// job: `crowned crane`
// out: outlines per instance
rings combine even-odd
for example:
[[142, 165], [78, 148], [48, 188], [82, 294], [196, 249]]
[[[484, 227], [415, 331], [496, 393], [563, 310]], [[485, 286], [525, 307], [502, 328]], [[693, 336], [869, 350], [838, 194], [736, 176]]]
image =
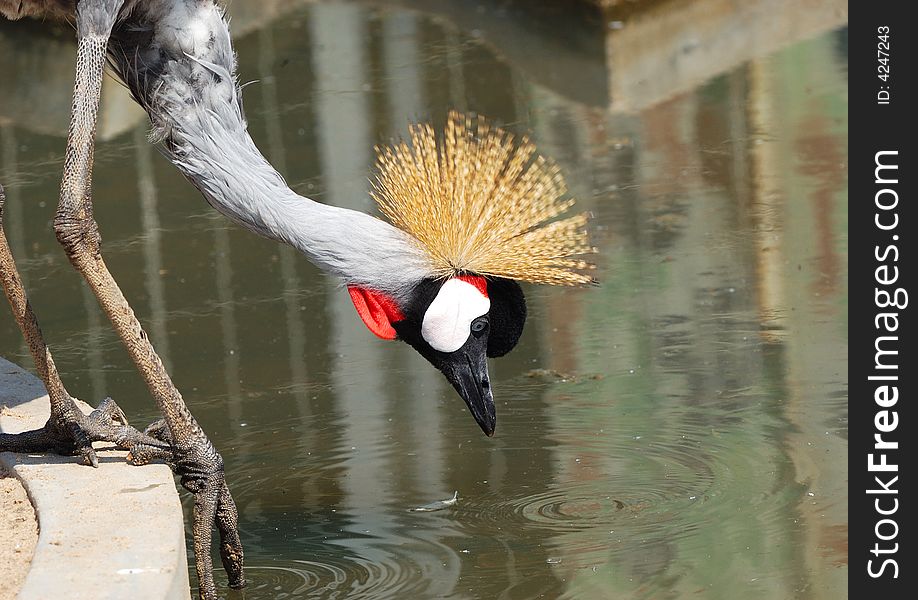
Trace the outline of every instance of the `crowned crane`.
[[518, 343], [527, 313], [520, 282], [581, 286], [592, 281], [582, 256], [590, 252], [583, 214], [558, 218], [572, 206], [557, 166], [535, 154], [534, 146], [478, 119], [451, 112], [442, 136], [429, 125], [412, 126], [408, 140], [379, 150], [372, 194], [386, 220], [350, 210], [321, 204], [294, 193], [256, 147], [248, 133], [236, 73], [236, 61], [223, 11], [210, 0], [0, 0], [0, 10], [6, 17], [57, 16], [75, 20], [78, 39], [76, 81], [55, 232], [70, 261], [90, 286], [157, 402], [164, 419], [142, 433], [132, 429], [111, 399], [85, 417], [65, 390], [26, 297], [6, 240], [0, 228], [0, 270], [3, 286], [51, 400], [51, 417], [43, 429], [19, 434], [0, 434], [0, 449], [81, 454], [90, 464], [97, 464], [91, 441], [111, 441], [130, 450], [129, 460], [138, 465], [157, 458], [168, 461], [195, 498], [193, 529], [195, 559], [201, 597], [216, 598], [209, 550], [213, 525], [220, 532], [220, 549], [231, 587], [244, 587], [242, 548], [237, 531], [237, 511], [225, 480], [222, 459], [191, 414], [102, 259], [100, 234], [92, 213], [91, 186], [95, 123], [105, 60], [151, 117], [153, 140], [214, 208], [253, 232], [294, 246], [322, 270], [341, 278], [361, 320], [377, 337], [406, 341], [447, 377], [485, 434], [494, 435], [496, 416], [486, 358], [504, 355]]

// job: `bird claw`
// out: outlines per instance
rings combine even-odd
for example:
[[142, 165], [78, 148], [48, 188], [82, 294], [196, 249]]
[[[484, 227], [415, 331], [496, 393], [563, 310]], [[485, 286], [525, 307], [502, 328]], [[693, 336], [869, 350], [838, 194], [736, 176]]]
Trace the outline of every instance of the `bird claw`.
[[[179, 477], [183, 487], [194, 496], [193, 536], [195, 560], [200, 588], [201, 597], [208, 600], [217, 598], [210, 552], [214, 525], [218, 530], [221, 560], [228, 577], [228, 586], [234, 590], [245, 587], [242, 547], [238, 532], [238, 514], [236, 506], [225, 480], [223, 461], [207, 437], [202, 433], [193, 434], [190, 444], [179, 446], [165, 420], [160, 419], [148, 425], [140, 435], [147, 439], [131, 445], [126, 459], [133, 465], [144, 465], [158, 459], [166, 462]], [[114, 409], [106, 405], [112, 417], [116, 415]]]
[[99, 460], [92, 442], [108, 442], [125, 449], [140, 443], [165, 446], [161, 441], [141, 433], [129, 425], [123, 412], [113, 400], [107, 398], [100, 403], [99, 407], [87, 415], [82, 412], [71, 397], [65, 396], [58, 410], [54, 411], [42, 428], [17, 434], [9, 435], [4, 434], [3, 448], [21, 452], [52, 452], [64, 455], [79, 456], [85, 464], [95, 467], [99, 466]]
[[[106, 442], [114, 444], [117, 448], [130, 450], [140, 446], [162, 449], [168, 448], [168, 444], [139, 431], [130, 425], [124, 412], [112, 398], [106, 398], [88, 415], [82, 415], [82, 427], [87, 436], [91, 441], [89, 447], [91, 449], [91, 442], [96, 441]], [[93, 466], [97, 466], [99, 462], [93, 460], [95, 452], [88, 459]]]
[[150, 463], [156, 460], [160, 460], [165, 462], [172, 466], [174, 461], [174, 454], [171, 448], [140, 443], [132, 446], [126, 458], [127, 462], [134, 466], [142, 466]]
[[98, 466], [99, 460], [91, 444], [95, 441], [104, 441], [129, 450], [127, 460], [134, 465], [145, 464], [155, 459], [163, 459], [179, 475], [183, 486], [195, 496], [193, 531], [196, 565], [202, 598], [209, 600], [217, 598], [210, 552], [214, 525], [218, 531], [221, 560], [229, 578], [229, 586], [235, 590], [244, 587], [243, 551], [238, 531], [238, 512], [225, 480], [222, 458], [199, 428], [187, 437], [184, 444], [176, 444], [171, 431], [162, 420], [154, 423], [143, 433], [130, 426], [121, 409], [110, 399], [106, 399], [89, 415], [83, 414], [69, 396], [61, 411], [54, 414], [41, 429], [14, 434], [0, 434], [0, 449], [21, 452], [40, 452], [51, 451], [68, 455], [80, 455], [88, 465]]
[[127, 456], [127, 460], [131, 465], [142, 466], [156, 460], [162, 460], [168, 464], [176, 471], [175, 452], [173, 448], [173, 439], [170, 431], [164, 419], [158, 419], [144, 429], [143, 435], [157, 442], [157, 444], [139, 443], [132, 446]]
[[107, 428], [111, 427], [113, 423], [123, 427], [130, 426], [124, 412], [115, 402], [112, 398], [107, 397], [99, 404], [100, 405], [87, 416], [90, 422], [101, 431], [105, 431]]
[[144, 434], [169, 444], [171, 445], [173, 440], [171, 432], [165, 420], [161, 418], [153, 422], [144, 429]]
[[84, 463], [95, 468], [99, 466], [98, 458], [92, 445], [95, 437], [96, 427], [82, 412], [76, 409], [73, 415], [61, 415], [56, 420], [54, 416], [50, 417], [44, 428], [49, 441], [47, 449], [67, 455], [76, 455], [81, 457]]
[[228, 586], [233, 589], [243, 589], [246, 584], [244, 572], [243, 550], [238, 531], [238, 514], [236, 506], [226, 483], [221, 461], [218, 470], [203, 476], [182, 476], [183, 486], [194, 494], [193, 539], [197, 572], [200, 586], [201, 597], [207, 600], [217, 597], [212, 571], [213, 567], [210, 554], [212, 538], [212, 530], [215, 525], [218, 532], [221, 561], [228, 576]]
[[127, 457], [131, 464], [141, 465], [157, 459], [167, 462], [179, 478], [183, 487], [194, 496], [194, 509], [192, 526], [195, 562], [200, 588], [201, 597], [208, 600], [217, 598], [211, 555], [212, 532], [215, 525], [218, 531], [221, 560], [228, 577], [228, 586], [233, 589], [240, 589], [246, 586], [243, 563], [243, 551], [238, 531], [238, 511], [225, 479], [223, 461], [207, 437], [201, 433], [195, 434], [190, 444], [180, 446], [175, 443], [172, 433], [163, 419], [153, 423], [145, 429], [144, 434], [160, 443], [169, 443], [171, 448], [141, 444], [133, 446]]

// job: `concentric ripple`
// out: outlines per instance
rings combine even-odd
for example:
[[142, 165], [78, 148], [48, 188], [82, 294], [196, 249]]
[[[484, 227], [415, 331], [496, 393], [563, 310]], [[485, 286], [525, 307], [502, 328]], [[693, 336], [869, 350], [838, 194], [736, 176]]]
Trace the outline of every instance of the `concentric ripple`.
[[306, 597], [317, 598], [377, 599], [414, 597], [421, 594], [434, 595], [446, 593], [449, 589], [438, 590], [438, 584], [425, 575], [434, 567], [434, 563], [424, 564], [413, 562], [393, 552], [375, 551], [363, 556], [337, 552], [334, 545], [329, 545], [316, 560], [289, 560], [279, 565], [264, 565], [256, 563], [247, 567], [248, 585], [244, 593], [247, 600], [266, 598], [277, 599]]

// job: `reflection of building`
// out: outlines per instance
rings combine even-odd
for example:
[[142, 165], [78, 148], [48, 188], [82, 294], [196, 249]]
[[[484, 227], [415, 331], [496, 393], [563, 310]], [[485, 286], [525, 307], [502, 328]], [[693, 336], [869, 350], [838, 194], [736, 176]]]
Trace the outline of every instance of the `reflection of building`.
[[613, 111], [637, 111], [694, 90], [713, 77], [732, 70], [749, 61], [772, 53], [789, 45], [844, 26], [847, 22], [847, 2], [839, 0], [810, 0], [806, 2], [791, 0], [756, 0], [737, 3], [730, 0], [674, 0], [667, 2], [614, 2], [609, 13], [614, 19], [617, 11], [624, 11], [621, 27], [615, 26], [606, 37], [607, 66], [609, 74], [610, 106]]
[[[845, 67], [837, 48], [839, 36], [825, 36], [755, 61], [694, 91], [631, 115], [611, 112], [606, 130], [627, 133], [634, 146], [607, 153], [623, 162], [612, 168], [631, 177], [618, 182], [613, 198], [594, 204], [606, 248], [621, 248], [609, 254], [602, 302], [572, 309], [570, 299], [557, 299], [546, 313], [557, 317], [556, 332], [544, 333], [543, 346], [552, 347], [551, 365], [562, 372], [607, 372], [594, 395], [555, 415], [557, 431], [562, 431], [558, 478], [573, 485], [586, 480], [627, 481], [626, 473], [640, 472], [656, 486], [641, 492], [610, 487], [610, 494], [634, 495], [640, 511], [672, 511], [653, 532], [642, 519], [611, 519], [609, 544], [582, 551], [599, 537], [598, 531], [574, 531], [556, 540], [563, 576], [571, 582], [574, 596], [591, 597], [605, 589], [641, 585], [651, 597], [664, 594], [659, 581], [675, 576], [680, 597], [704, 589], [708, 597], [733, 596], [737, 581], [769, 580], [750, 586], [757, 597], [790, 598], [803, 584], [818, 597], [833, 598], [844, 594], [847, 529], [845, 437], [846, 285], [841, 270], [846, 250], [846, 141]], [[595, 438], [597, 423], [618, 423], [623, 448], [585, 452], [578, 440]], [[603, 151], [562, 143], [582, 172], [602, 171]], [[740, 516], [718, 512], [719, 503], [749, 506]], [[585, 350], [610, 339], [618, 350], [600, 355]], [[554, 100], [557, 122], [577, 121]], [[571, 328], [568, 315], [588, 311]], [[582, 165], [584, 155], [600, 157], [593, 165]], [[785, 548], [783, 557], [767, 550]]]
[[[839, 549], [846, 538], [841, 472], [844, 332], [837, 326], [845, 309], [844, 244], [845, 85], [833, 34], [767, 54], [844, 22], [835, 2], [801, 5], [796, 27], [759, 28], [760, 1], [728, 14], [717, 0], [654, 2], [636, 8], [612, 29], [587, 13], [564, 25], [499, 11], [501, 3], [482, 2], [481, 12], [461, 10], [456, 3], [402, 1], [380, 10], [361, 3], [275, 3], [276, 12], [241, 15], [257, 3], [231, 4], [243, 79], [248, 117], [255, 140], [296, 190], [324, 201], [369, 210], [366, 188], [373, 144], [401, 134], [412, 119], [442, 120], [450, 106], [481, 112], [518, 131], [531, 131], [541, 151], [558, 161], [582, 207], [593, 211], [601, 287], [584, 291], [530, 289], [531, 320], [520, 349], [492, 365], [499, 394], [498, 439], [482, 440], [463, 407], [438, 374], [407, 350], [370, 338], [355, 319], [346, 295], [293, 252], [228, 225], [172, 169], [143, 143], [144, 117], [108, 87], [94, 182], [108, 261], [196, 413], [226, 454], [255, 564], [275, 556], [371, 557], [383, 565], [395, 557], [424, 573], [435, 596], [472, 581], [481, 597], [526, 596], [526, 592], [587, 597], [599, 585], [629, 593], [692, 592], [704, 585], [727, 597], [735, 580], [770, 573], [769, 583], [753, 585], [753, 597], [784, 598], [802, 584], [831, 598], [843, 580]], [[49, 75], [38, 84], [0, 87], [0, 179], [9, 189], [7, 227], [63, 372], [75, 381], [74, 391], [90, 401], [111, 393], [140, 423], [154, 412], [122, 352], [66, 263], [47, 225], [55, 203], [74, 48], [62, 41], [25, 48], [13, 43], [19, 23], [0, 25], [0, 70], [26, 83], [36, 68]], [[546, 490], [559, 490], [561, 526], [529, 514], [503, 530], [476, 528], [476, 519]], [[403, 507], [453, 493], [481, 502], [438, 528], [405, 517]], [[13, 321], [0, 316], [0, 354], [21, 349]], [[542, 366], [574, 377], [568, 385], [523, 376]], [[731, 35], [702, 37], [711, 44], [691, 42], [716, 25]]]

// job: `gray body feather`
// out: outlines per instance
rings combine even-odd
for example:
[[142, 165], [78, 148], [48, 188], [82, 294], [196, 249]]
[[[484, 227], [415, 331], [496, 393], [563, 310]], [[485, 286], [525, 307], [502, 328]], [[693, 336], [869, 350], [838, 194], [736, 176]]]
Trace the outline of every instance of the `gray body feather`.
[[339, 277], [347, 284], [359, 285], [388, 293], [402, 300], [421, 279], [431, 276], [431, 268], [423, 251], [410, 235], [377, 218], [355, 211], [318, 203], [294, 193], [259, 151], [248, 134], [235, 72], [235, 57], [222, 11], [207, 0], [164, 0], [141, 3], [117, 26], [109, 45], [110, 60], [118, 74], [149, 114], [153, 125], [152, 139], [161, 142], [166, 155], [201, 192], [213, 208], [258, 234], [293, 245], [324, 271]]

